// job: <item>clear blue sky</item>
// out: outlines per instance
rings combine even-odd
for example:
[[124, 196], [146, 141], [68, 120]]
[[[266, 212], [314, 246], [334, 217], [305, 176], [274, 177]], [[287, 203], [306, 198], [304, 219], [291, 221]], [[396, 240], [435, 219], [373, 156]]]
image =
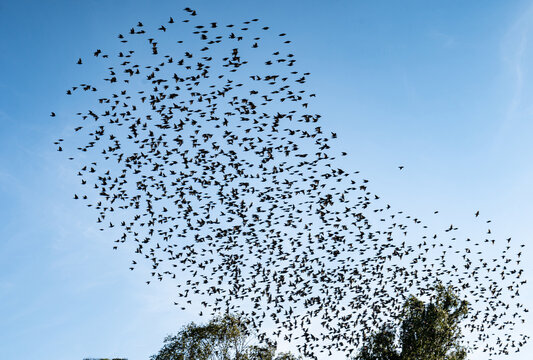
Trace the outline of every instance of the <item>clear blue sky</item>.
[[[0, 359], [44, 359], [65, 360], [119, 356], [135, 360], [146, 359], [159, 349], [165, 336], [196, 317], [178, 312], [172, 303], [176, 288], [169, 282], [147, 287], [139, 272], [129, 272], [130, 254], [112, 251], [109, 239], [97, 229], [94, 216], [71, 198], [76, 180], [51, 142], [72, 128], [67, 119], [51, 120], [49, 112], [68, 112], [73, 105], [65, 96], [65, 90], [80, 79], [80, 70], [74, 62], [96, 48], [116, 46], [116, 34], [126, 31], [138, 21], [149, 24], [163, 23], [170, 16], [180, 17], [182, 7], [193, 6], [206, 21], [238, 22], [257, 17], [277, 31], [289, 33], [300, 67], [313, 73], [308, 82], [317, 94], [315, 108], [339, 134], [341, 146], [350, 154], [345, 163], [370, 178], [372, 190], [396, 206], [436, 226], [453, 223], [468, 229], [476, 209], [492, 220], [494, 233], [529, 245], [533, 229], [533, 26], [533, 1], [279, 1], [129, 1], [108, 0], [66, 1], [6, 1], [0, 2], [0, 70], [0, 324]], [[528, 248], [524, 252], [525, 278], [531, 281], [533, 256]], [[533, 292], [528, 284], [522, 291], [522, 302], [533, 309]], [[511, 359], [530, 360], [533, 345], [529, 344]], [[532, 317], [522, 330], [533, 336]], [[433, 219], [433, 210], [441, 211], [438, 220]], [[486, 359], [481, 353], [471, 359]], [[400, 174], [398, 164], [406, 167]]]

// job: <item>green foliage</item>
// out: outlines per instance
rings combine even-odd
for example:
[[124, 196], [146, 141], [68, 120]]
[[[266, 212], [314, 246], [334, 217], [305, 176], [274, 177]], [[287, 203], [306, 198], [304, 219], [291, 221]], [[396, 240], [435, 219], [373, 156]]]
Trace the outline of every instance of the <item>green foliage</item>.
[[392, 329], [382, 329], [381, 331], [376, 333], [368, 339], [366, 344], [361, 348], [358, 355], [355, 359], [358, 360], [401, 360], [401, 358], [397, 351], [397, 347], [395, 344], [395, 331]]
[[396, 330], [389, 328], [385, 328], [371, 336], [360, 350], [354, 360], [466, 360], [467, 351], [461, 344], [461, 333], [459, 325], [461, 320], [468, 314], [468, 303], [459, 299], [451, 287], [446, 287], [438, 285], [435, 299], [427, 304], [412, 296], [405, 303], [402, 314], [400, 327]]
[[165, 337], [165, 344], [158, 354], [152, 356], [150, 360], [299, 360], [294, 355], [287, 353], [275, 354], [276, 350], [274, 346], [262, 346], [249, 344], [252, 339], [252, 335], [249, 331], [245, 319], [230, 315], [225, 315], [214, 318], [207, 325], [199, 325], [191, 323], [182, 328], [177, 335]]
[[288, 352], [283, 352], [285, 353], [280, 353], [276, 356], [274, 360], [301, 360], [301, 357], [297, 357], [294, 355]]

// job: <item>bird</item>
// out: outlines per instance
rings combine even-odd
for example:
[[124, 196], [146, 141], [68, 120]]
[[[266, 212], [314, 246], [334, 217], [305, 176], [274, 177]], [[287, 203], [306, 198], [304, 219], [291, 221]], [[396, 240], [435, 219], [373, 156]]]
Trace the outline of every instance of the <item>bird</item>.
[[[134, 265], [144, 262], [149, 269], [146, 277], [178, 284], [178, 300], [173, 303], [184, 311], [199, 303], [207, 315], [229, 310], [247, 314], [259, 337], [266, 337], [266, 330], [273, 326], [278, 337], [289, 336], [303, 355], [315, 358], [322, 351], [348, 354], [363, 343], [363, 333], [372, 331], [394, 320], [409, 294], [434, 297], [438, 280], [465, 293], [477, 310], [468, 320], [467, 329], [488, 335], [493, 329], [496, 334], [522, 321], [526, 309], [521, 303], [515, 318], [507, 319], [506, 297], [512, 298], [521, 287], [520, 253], [510, 255], [514, 244], [458, 238], [458, 226], [433, 229], [416, 217], [385, 203], [384, 197], [369, 190], [372, 183], [356, 169], [341, 166], [335, 157], [351, 155], [339, 149], [343, 133], [324, 122], [321, 115], [311, 112], [317, 92], [306, 84], [309, 73], [300, 70], [286, 33], [274, 34], [258, 19], [245, 20], [246, 28], [219, 22], [191, 23], [188, 17], [199, 14], [187, 6], [181, 28], [164, 26], [130, 30], [117, 36], [122, 50], [102, 63], [101, 79], [108, 87], [76, 83], [66, 93], [87, 88], [93, 97], [73, 118], [73, 136], [64, 139], [74, 143], [64, 151], [69, 158], [78, 158], [82, 165], [74, 171], [84, 190], [73, 197], [91, 208], [102, 230], [114, 235], [112, 250], [131, 244]], [[501, 256], [486, 260], [483, 246], [500, 247]], [[502, 352], [508, 342], [501, 340], [490, 352], [494, 355]], [[175, 36], [173, 46], [159, 38]], [[480, 276], [488, 276], [486, 285], [478, 280]], [[522, 342], [528, 338], [510, 332]]]

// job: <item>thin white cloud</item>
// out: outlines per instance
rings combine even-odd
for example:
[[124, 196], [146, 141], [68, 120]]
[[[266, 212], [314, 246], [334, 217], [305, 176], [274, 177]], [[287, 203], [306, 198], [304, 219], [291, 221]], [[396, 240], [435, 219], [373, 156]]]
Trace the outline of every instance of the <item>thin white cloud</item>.
[[455, 46], [456, 42], [455, 38], [452, 36], [443, 32], [434, 30], [429, 32], [428, 36], [436, 42], [436, 43], [445, 48], [451, 48]]
[[510, 92], [511, 90], [510, 98], [503, 125], [506, 130], [517, 122], [524, 114], [524, 107], [528, 105], [528, 95], [525, 88], [526, 83], [526, 79], [529, 74], [528, 68], [529, 66], [529, 56], [531, 34], [533, 30], [533, 4], [524, 11], [521, 14], [508, 30], [503, 39], [501, 48], [502, 52], [502, 58], [506, 67], [506, 71], [509, 75], [511, 83]]

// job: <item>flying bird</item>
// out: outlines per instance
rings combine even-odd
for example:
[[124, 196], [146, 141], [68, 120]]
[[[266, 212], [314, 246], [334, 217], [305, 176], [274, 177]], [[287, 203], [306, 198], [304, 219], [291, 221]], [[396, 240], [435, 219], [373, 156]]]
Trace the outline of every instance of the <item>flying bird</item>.
[[[523, 320], [526, 308], [521, 304], [509, 319], [507, 298], [520, 291], [522, 270], [516, 260], [523, 254], [511, 255], [512, 244], [459, 238], [457, 226], [434, 231], [419, 218], [394, 208], [369, 188], [373, 185], [356, 170], [342, 166], [335, 158], [350, 155], [338, 148], [342, 133], [324, 123], [322, 116], [311, 111], [317, 91], [306, 84], [309, 73], [300, 70], [286, 33], [269, 33], [259, 19], [245, 20], [246, 28], [201, 21], [193, 24], [187, 17], [174, 26], [134, 29], [119, 35], [121, 50], [104, 62], [100, 78], [68, 88], [67, 94], [91, 92], [93, 104], [79, 111], [67, 155], [81, 162], [75, 173], [85, 191], [73, 197], [93, 209], [99, 229], [114, 235], [112, 250], [130, 244], [134, 264], [147, 263], [146, 282], [170, 281], [178, 286], [176, 305], [185, 311], [198, 303], [206, 315], [230, 310], [248, 316], [260, 339], [266, 339], [266, 329], [274, 328], [278, 337], [289, 336], [304, 356], [315, 358], [324, 350], [348, 354], [364, 342], [364, 335], [394, 321], [409, 294], [433, 297], [438, 280], [464, 293], [475, 308], [466, 329], [485, 336], [476, 345], [493, 338], [491, 354], [503, 354], [511, 338], [524, 343], [528, 338], [512, 331], [512, 327]], [[495, 260], [489, 257], [499, 245], [503, 251]], [[197, 16], [196, 10], [186, 7], [185, 16]], [[161, 40], [162, 36], [175, 37], [171, 43]], [[491, 245], [491, 252], [484, 253], [484, 244]]]

